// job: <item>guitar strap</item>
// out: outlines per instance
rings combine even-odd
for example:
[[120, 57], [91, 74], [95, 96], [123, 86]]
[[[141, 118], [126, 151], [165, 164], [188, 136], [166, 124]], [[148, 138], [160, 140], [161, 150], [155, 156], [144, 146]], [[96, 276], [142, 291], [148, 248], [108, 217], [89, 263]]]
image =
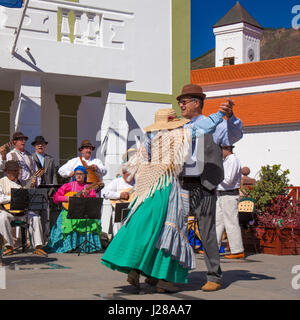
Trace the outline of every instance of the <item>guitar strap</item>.
[[25, 160], [23, 156], [22, 156], [19, 152], [17, 156], [17, 151], [11, 153], [12, 159], [13, 160], [17, 162], [21, 161], [20, 160], [18, 156], [19, 155], [22, 159], [24, 163], [24, 164], [28, 169], [29, 170], [31, 175], [34, 173], [33, 163], [33, 159], [31, 155], [31, 154], [26, 151], [25, 150], [25, 155], [28, 157], [29, 161], [29, 166], [28, 164]]
[[84, 160], [83, 162], [81, 155], [80, 158], [80, 160], [82, 164], [85, 168], [87, 168], [87, 164]]

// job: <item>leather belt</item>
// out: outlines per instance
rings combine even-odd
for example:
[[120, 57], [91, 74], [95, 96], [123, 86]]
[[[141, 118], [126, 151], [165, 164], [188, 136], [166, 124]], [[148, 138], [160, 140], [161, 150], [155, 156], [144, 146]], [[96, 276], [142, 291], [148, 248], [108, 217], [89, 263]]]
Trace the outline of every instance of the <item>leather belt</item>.
[[239, 195], [239, 189], [235, 189], [231, 190], [217, 190], [217, 196], [232, 195]]

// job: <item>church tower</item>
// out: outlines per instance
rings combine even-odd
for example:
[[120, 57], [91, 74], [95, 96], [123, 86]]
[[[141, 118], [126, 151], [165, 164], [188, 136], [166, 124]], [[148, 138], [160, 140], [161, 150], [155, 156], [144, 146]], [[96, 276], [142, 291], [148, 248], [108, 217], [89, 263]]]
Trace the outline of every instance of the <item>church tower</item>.
[[235, 6], [213, 26], [216, 41], [215, 62], [215, 67], [237, 64], [260, 61], [260, 40], [262, 35], [263, 29], [259, 23], [237, 2]]

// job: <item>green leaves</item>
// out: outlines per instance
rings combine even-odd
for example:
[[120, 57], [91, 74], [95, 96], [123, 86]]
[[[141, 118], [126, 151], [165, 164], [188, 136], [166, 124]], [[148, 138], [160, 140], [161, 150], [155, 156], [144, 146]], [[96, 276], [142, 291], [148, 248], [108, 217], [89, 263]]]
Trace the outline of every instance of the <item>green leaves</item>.
[[280, 164], [271, 166], [270, 165], [264, 166], [262, 165], [258, 180], [251, 190], [248, 190], [247, 195], [257, 200], [257, 213], [262, 214], [265, 210], [271, 203], [273, 199], [280, 195], [286, 196], [288, 194], [288, 190], [286, 189], [289, 185], [289, 180], [287, 176], [290, 172], [287, 170], [283, 171]]

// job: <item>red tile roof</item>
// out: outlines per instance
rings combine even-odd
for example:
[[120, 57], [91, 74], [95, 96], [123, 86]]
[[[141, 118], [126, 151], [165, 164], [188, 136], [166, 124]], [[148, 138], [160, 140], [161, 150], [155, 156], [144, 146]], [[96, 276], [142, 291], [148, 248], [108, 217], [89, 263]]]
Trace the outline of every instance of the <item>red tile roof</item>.
[[278, 77], [282, 76], [298, 74], [300, 75], [300, 55], [298, 56], [288, 57], [277, 59], [260, 61], [258, 62], [247, 63], [236, 65], [195, 70], [191, 70], [191, 83], [202, 85], [216, 84], [230, 82], [237, 82], [245, 80], [249, 80]]
[[[231, 97], [235, 104], [234, 109], [236, 116], [240, 118], [245, 126], [269, 125], [291, 123], [300, 123], [300, 90], [294, 90], [290, 91], [287, 91], [271, 93], [257, 94]], [[206, 99], [204, 105], [203, 113], [206, 115], [217, 111], [219, 105], [227, 99], [225, 98], [216, 98], [214, 99]]]

